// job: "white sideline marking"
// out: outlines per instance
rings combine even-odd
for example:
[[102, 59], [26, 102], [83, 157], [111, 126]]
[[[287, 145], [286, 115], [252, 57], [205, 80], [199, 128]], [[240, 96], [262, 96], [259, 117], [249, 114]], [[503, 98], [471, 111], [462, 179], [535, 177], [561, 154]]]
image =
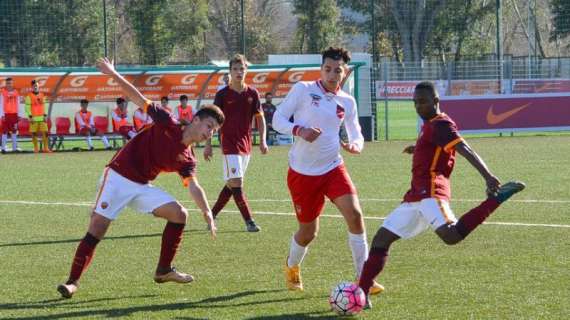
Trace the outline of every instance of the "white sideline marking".
[[[93, 206], [93, 203], [85, 202], [44, 202], [34, 201], [12, 200], [0, 200], [0, 204], [9, 204], [32, 205], [61, 206], [81, 206], [88, 207]], [[540, 227], [563, 228], [570, 228], [570, 225], [558, 224], [536, 224], [530, 223], [508, 222], [486, 222], [483, 224], [492, 225], [517, 226], [532, 227]], [[260, 215], [289, 216], [294, 216], [294, 213], [290, 212], [289, 213], [281, 212], [257, 211], [253, 213]], [[321, 217], [336, 218], [343, 218], [343, 215], [322, 214]], [[384, 220], [386, 217], [372, 217], [368, 216], [363, 218], [367, 220]], [[239, 211], [233, 210], [225, 210], [226, 212], [239, 213]], [[187, 209], [190, 211], [198, 212], [198, 209]], [[183, 203], [193, 203], [190, 201], [180, 201]]]

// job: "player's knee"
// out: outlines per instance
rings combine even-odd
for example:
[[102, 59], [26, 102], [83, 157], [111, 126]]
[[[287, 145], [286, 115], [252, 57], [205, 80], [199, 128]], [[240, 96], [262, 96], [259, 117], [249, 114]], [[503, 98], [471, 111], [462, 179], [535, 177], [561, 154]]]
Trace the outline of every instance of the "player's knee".
[[178, 210], [177, 214], [177, 218], [179, 221], [179, 223], [186, 223], [187, 221], [188, 216], [188, 212], [186, 208], [182, 207], [181, 206]]
[[463, 240], [463, 238], [457, 230], [455, 226], [456, 225], [448, 225], [440, 227], [436, 231], [436, 233], [445, 244], [449, 245], [453, 245], [457, 244]]

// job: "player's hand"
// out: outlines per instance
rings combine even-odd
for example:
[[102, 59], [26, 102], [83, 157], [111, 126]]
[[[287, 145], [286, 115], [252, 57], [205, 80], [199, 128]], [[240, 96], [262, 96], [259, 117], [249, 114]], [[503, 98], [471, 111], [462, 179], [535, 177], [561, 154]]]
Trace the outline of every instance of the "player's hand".
[[212, 159], [213, 155], [212, 145], [206, 144], [206, 146], [204, 148], [204, 158], [206, 161], [210, 161]]
[[96, 63], [96, 66], [98, 70], [102, 73], [107, 75], [111, 75], [116, 72], [113, 63], [113, 61], [108, 59], [107, 57], [102, 57], [104, 58], [99, 58]]
[[308, 142], [312, 142], [316, 140], [320, 135], [322, 132], [320, 128], [311, 127], [307, 128], [303, 127], [299, 129], [298, 136], [307, 141]]
[[495, 176], [491, 174], [486, 179], [487, 190], [487, 194], [495, 194], [498, 190], [501, 184], [500, 180]]
[[215, 224], [215, 220], [214, 219], [211, 211], [206, 211], [208, 212], [203, 212], [203, 216], [208, 226], [208, 228], [210, 231], [213, 240], [214, 239], [216, 238], [216, 234], [217, 228]]
[[261, 141], [259, 147], [262, 154], [267, 154], [269, 149], [267, 144], [266, 141]]
[[415, 149], [415, 145], [410, 145], [406, 147], [405, 147], [402, 153], [413, 154]]
[[362, 150], [355, 144], [351, 143], [346, 143], [341, 141], [340, 143], [343, 149], [348, 152], [352, 154], [360, 154]]

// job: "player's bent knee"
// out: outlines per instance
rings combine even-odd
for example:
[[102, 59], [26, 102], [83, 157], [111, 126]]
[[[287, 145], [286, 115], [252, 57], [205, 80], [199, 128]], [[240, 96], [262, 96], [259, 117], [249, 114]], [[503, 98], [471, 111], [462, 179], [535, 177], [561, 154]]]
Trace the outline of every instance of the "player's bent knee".
[[463, 240], [463, 238], [457, 230], [455, 226], [456, 225], [451, 224], [449, 225], [445, 225], [441, 227], [436, 230], [436, 233], [445, 244], [449, 245], [453, 245], [457, 244]]

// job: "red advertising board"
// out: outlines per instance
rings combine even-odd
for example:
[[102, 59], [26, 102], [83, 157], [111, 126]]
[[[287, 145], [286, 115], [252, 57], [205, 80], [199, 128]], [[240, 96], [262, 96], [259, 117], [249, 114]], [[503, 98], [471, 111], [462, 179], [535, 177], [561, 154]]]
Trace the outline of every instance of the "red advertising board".
[[518, 95], [499, 95], [479, 97], [441, 97], [440, 109], [449, 115], [457, 124], [461, 131], [475, 132], [551, 130], [570, 130], [570, 94], [522, 94]]
[[[84, 99], [92, 101], [112, 101], [121, 96], [122, 91], [118, 85], [111, 77], [94, 72], [77, 72], [67, 73], [61, 72], [34, 74], [30, 73], [0, 73], [0, 88], [4, 87], [5, 79], [9, 77], [14, 78], [14, 86], [21, 94], [25, 94], [31, 90], [30, 82], [35, 79], [39, 81], [41, 91], [50, 96], [55, 94], [55, 102], [69, 102]], [[124, 73], [125, 78], [136, 86], [147, 98], [157, 101], [163, 96], [167, 96], [172, 99], [176, 99], [181, 95], [186, 94], [191, 100], [200, 99], [213, 99], [215, 94], [223, 83], [223, 72], [208, 70], [203, 71], [147, 72], [136, 72]], [[291, 69], [286, 71], [282, 69], [249, 70], [245, 82], [256, 88], [262, 96], [268, 92], [273, 92], [275, 97], [284, 97], [295, 83], [302, 80], [307, 81], [319, 79], [321, 71], [317, 68]]]

